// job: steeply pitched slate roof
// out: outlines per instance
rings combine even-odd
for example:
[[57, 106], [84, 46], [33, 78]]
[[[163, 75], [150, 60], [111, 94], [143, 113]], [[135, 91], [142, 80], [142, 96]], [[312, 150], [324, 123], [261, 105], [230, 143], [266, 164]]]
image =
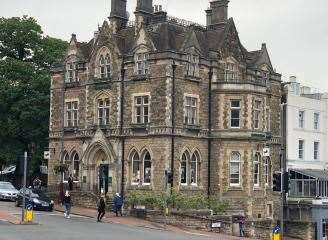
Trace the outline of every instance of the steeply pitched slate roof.
[[[224, 25], [218, 26], [214, 30], [208, 29], [209, 30], [202, 29], [192, 26], [182, 26], [173, 22], [163, 22], [148, 26], [146, 28], [148, 35], [158, 51], [163, 51], [170, 50], [179, 52], [191, 31], [194, 31], [196, 37], [199, 44], [200, 50], [203, 56], [207, 57], [210, 51], [216, 51], [220, 49], [224, 43], [230, 30], [234, 25], [233, 19], [229, 19], [228, 23]], [[121, 30], [113, 36], [121, 53], [126, 54], [130, 54], [134, 45], [135, 39], [135, 27], [128, 27]], [[78, 47], [85, 58], [90, 60], [94, 45], [94, 40], [92, 39], [87, 43], [78, 43]], [[249, 52], [240, 44], [243, 53], [246, 57], [249, 64], [255, 64], [257, 60], [261, 57], [262, 50]]]

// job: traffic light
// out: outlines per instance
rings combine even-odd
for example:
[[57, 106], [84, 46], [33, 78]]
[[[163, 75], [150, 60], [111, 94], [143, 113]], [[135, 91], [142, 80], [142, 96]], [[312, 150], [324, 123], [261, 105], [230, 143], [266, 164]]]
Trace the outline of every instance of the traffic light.
[[277, 172], [273, 174], [273, 191], [276, 192], [281, 192], [282, 188], [281, 183], [281, 173], [279, 172]]
[[289, 192], [290, 188], [290, 177], [289, 172], [285, 172], [283, 176], [284, 177], [283, 186], [284, 184], [283, 189], [286, 194], [287, 193]]
[[167, 178], [167, 183], [169, 184], [173, 184], [173, 173], [167, 170], [165, 170], [165, 174]]

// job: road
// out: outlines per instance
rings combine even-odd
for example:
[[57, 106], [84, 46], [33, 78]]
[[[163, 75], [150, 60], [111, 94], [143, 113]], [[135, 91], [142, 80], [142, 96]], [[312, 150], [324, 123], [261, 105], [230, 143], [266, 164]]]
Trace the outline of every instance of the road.
[[[177, 233], [152, 229], [148, 229], [139, 227], [134, 227], [123, 225], [104, 223], [97, 223], [95, 219], [72, 215], [71, 219], [65, 219], [62, 213], [56, 212], [49, 213], [45, 212], [36, 212], [36, 221], [40, 224], [27, 226], [21, 225], [13, 225], [0, 221], [0, 240], [34, 240], [38, 239], [55, 240], [103, 240], [160, 240], [205, 240], [216, 239], [205, 236], [197, 236], [186, 233]], [[19, 208], [14, 207], [14, 204], [10, 202], [0, 202], [0, 211], [7, 211], [18, 216], [21, 213]]]

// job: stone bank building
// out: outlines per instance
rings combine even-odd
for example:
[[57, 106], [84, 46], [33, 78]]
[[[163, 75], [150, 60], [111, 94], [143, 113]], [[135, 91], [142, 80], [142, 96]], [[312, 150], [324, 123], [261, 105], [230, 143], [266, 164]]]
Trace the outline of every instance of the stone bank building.
[[[49, 162], [49, 185], [57, 185], [62, 179], [53, 169], [62, 162], [70, 167], [64, 175], [64, 181], [71, 173], [77, 187], [84, 191], [98, 192], [102, 190], [110, 195], [116, 192], [127, 194], [133, 190], [161, 192], [167, 189], [167, 175], [173, 174], [173, 188], [187, 194], [200, 193], [214, 195], [230, 202], [230, 208], [252, 219], [276, 219], [279, 214], [279, 196], [272, 192], [272, 173], [279, 169], [279, 160], [281, 145], [280, 121], [281, 77], [273, 68], [265, 44], [257, 51], [248, 51], [242, 44], [232, 18], [228, 18], [228, 0], [211, 1], [206, 13], [207, 26], [168, 16], [161, 6], [153, 6], [153, 0], [138, 0], [135, 12], [135, 22], [129, 22], [126, 10], [127, 0], [112, 0], [109, 20], [95, 31], [94, 36], [88, 43], [78, 42], [76, 35], [72, 35], [65, 59], [61, 65], [53, 68], [51, 87], [50, 143], [51, 155]], [[263, 148], [270, 148], [270, 155], [263, 156]]]

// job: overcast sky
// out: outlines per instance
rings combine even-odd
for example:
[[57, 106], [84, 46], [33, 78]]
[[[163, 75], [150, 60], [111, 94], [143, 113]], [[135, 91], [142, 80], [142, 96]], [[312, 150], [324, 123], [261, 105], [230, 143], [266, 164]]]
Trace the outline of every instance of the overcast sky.
[[[230, 0], [229, 11], [229, 17], [233, 17], [242, 43], [249, 50], [255, 50], [260, 48], [262, 42], [266, 42], [274, 68], [283, 75], [284, 81], [291, 75], [296, 75], [302, 84], [317, 88], [323, 91], [328, 91], [328, 57], [328, 0]], [[63, 39], [68, 41], [72, 32], [76, 33], [79, 41], [87, 41], [92, 38], [93, 32], [97, 29], [97, 25], [102, 23], [110, 14], [110, 0], [0, 0], [0, 16], [9, 17], [27, 15], [35, 17], [47, 35]], [[162, 4], [164, 9], [171, 15], [205, 24], [205, 10], [209, 5], [209, 0], [154, 0], [154, 4]], [[128, 0], [128, 10], [132, 16], [136, 4], [136, 0]]]

